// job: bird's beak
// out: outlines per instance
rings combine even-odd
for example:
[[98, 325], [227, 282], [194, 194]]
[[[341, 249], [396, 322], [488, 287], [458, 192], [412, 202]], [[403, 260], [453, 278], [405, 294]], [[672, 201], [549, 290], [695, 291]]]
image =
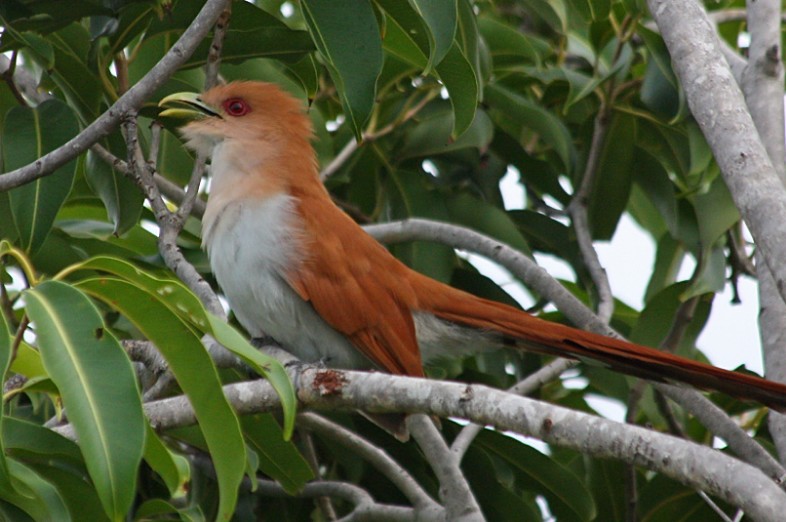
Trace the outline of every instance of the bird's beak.
[[158, 103], [159, 107], [168, 107], [158, 114], [159, 116], [181, 118], [192, 120], [207, 117], [220, 117], [220, 114], [202, 100], [199, 94], [190, 92], [180, 92], [165, 97]]

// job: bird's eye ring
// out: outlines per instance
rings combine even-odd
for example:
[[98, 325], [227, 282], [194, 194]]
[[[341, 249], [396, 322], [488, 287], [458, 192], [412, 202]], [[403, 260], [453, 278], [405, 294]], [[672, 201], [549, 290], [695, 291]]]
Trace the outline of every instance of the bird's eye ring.
[[237, 98], [233, 98], [226, 100], [223, 104], [224, 111], [229, 115], [237, 117], [242, 116], [250, 112], [250, 106], [243, 99]]

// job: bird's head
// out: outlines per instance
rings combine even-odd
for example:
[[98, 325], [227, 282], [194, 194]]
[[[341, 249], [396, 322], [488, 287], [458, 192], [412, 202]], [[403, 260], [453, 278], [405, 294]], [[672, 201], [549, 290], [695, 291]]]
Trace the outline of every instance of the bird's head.
[[159, 106], [167, 108], [159, 115], [186, 118], [191, 121], [180, 130], [191, 148], [209, 153], [215, 145], [225, 141], [252, 142], [259, 146], [263, 144], [271, 145], [284, 144], [291, 139], [308, 140], [312, 134], [311, 122], [305, 113], [301, 102], [274, 84], [254, 81], [243, 81], [217, 86], [201, 94], [185, 92], [169, 95], [160, 101]]

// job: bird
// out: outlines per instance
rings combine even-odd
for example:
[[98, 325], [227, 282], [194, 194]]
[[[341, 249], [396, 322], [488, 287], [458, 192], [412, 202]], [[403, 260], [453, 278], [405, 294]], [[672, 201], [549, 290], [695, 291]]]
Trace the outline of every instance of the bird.
[[179, 129], [186, 145], [210, 158], [211, 187], [202, 221], [202, 240], [213, 273], [239, 323], [254, 337], [271, 337], [302, 361], [323, 363], [336, 368], [376, 370], [398, 375], [424, 377], [424, 363], [502, 346], [594, 363], [634, 377], [719, 391], [739, 399], [750, 400], [786, 412], [786, 385], [761, 378], [723, 369], [641, 345], [544, 320], [518, 308], [479, 297], [430, 278], [404, 265], [335, 204], [320, 178], [313, 142], [313, 126], [302, 101], [270, 82], [238, 81], [213, 87], [203, 93], [183, 92], [163, 97], [161, 117], [187, 117], [189, 121]]

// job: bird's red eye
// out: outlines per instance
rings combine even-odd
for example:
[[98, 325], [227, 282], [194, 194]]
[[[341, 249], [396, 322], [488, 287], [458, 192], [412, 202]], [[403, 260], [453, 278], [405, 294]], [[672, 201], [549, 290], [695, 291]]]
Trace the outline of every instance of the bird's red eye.
[[242, 116], [250, 112], [250, 107], [245, 100], [238, 98], [233, 98], [226, 100], [223, 104], [224, 111], [229, 115], [237, 117]]

